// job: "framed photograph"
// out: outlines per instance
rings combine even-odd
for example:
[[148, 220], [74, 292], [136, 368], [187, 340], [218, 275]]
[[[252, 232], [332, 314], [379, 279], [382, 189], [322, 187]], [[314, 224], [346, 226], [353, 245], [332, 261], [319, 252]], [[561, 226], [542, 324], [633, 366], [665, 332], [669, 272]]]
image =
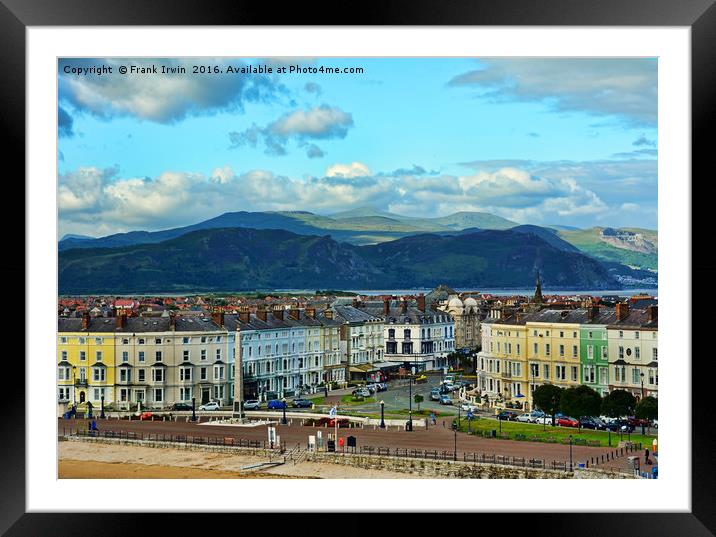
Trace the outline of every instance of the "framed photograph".
[[[500, 523], [506, 513], [527, 530], [539, 515], [551, 534], [574, 534], [578, 528], [629, 535], [713, 535], [714, 472], [708, 460], [708, 363], [694, 350], [706, 310], [692, 307], [692, 289], [713, 270], [709, 262], [691, 262], [700, 245], [691, 234], [705, 227], [707, 194], [692, 177], [706, 159], [705, 140], [712, 118], [715, 9], [710, 1], [619, 6], [614, 2], [489, 5], [382, 4], [353, 15], [350, 26], [312, 19], [297, 6], [283, 10], [218, 2], [209, 9], [186, 3], [127, 5], [2, 1], [5, 143], [26, 182], [25, 378], [10, 387], [5, 424], [2, 529], [10, 535], [128, 533], [137, 513], [239, 513], [259, 523], [268, 515], [292, 528], [311, 513], [360, 524], [366, 513], [403, 513], [414, 524], [419, 514], [478, 513]], [[150, 517], [149, 527], [165, 530], [166, 517]]]

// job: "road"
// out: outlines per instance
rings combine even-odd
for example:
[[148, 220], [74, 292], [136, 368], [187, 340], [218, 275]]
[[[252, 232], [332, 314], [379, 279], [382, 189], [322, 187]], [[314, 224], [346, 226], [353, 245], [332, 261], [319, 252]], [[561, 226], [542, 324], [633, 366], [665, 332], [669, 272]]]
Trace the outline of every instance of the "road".
[[[438, 426], [427, 429], [417, 428], [411, 432], [396, 428], [389, 430], [366, 428], [339, 429], [339, 437], [356, 436], [358, 447], [365, 446], [445, 451], [453, 452], [456, 438], [458, 458], [462, 458], [463, 453], [471, 453], [543, 459], [549, 461], [569, 461], [569, 446], [544, 443], [484, 438], [450, 431], [450, 417], [438, 421]], [[108, 431], [120, 432], [130, 431], [138, 434], [183, 435], [194, 437], [232, 438], [263, 441], [268, 439], [267, 425], [244, 427], [202, 424], [190, 422], [129, 421], [125, 420], [98, 420], [99, 432]], [[292, 425], [275, 424], [277, 434], [289, 448], [297, 444], [306, 446], [309, 435], [315, 435], [317, 428], [299, 425], [295, 419]], [[572, 446], [574, 463], [600, 457], [613, 450], [593, 447]], [[69, 433], [71, 428], [86, 428], [87, 421], [81, 420], [66, 420], [58, 419], [58, 430], [60, 434]], [[326, 427], [322, 429], [324, 438], [335, 429]]]

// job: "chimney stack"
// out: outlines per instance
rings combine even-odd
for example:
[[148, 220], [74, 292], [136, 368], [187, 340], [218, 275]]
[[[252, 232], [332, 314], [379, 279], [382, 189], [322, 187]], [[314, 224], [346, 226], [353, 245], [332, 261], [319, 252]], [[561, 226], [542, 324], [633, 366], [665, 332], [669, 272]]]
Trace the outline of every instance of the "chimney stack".
[[300, 319], [300, 311], [298, 308], [292, 307], [289, 310], [289, 317], [295, 321], [299, 321]]
[[266, 306], [262, 306], [258, 308], [257, 307], [256, 315], [259, 319], [265, 322], [267, 322], [267, 317], [268, 313], [265, 307]]
[[426, 310], [426, 304], [425, 297], [423, 293], [420, 293], [417, 298], [417, 306], [420, 311], [425, 312]]
[[88, 311], [84, 311], [82, 314], [82, 330], [88, 330], [89, 328], [90, 319], [90, 315]]
[[654, 322], [658, 321], [658, 306], [656, 305], [649, 305], [647, 308], [648, 317], [649, 321]]
[[401, 298], [401, 312], [402, 314], [406, 314], [407, 312], [407, 301], [405, 298]]
[[357, 298], [353, 298], [352, 302], [352, 306], [356, 308], [357, 308], [360, 306], [360, 302], [359, 298], [355, 297]]
[[390, 298], [384, 298], [383, 302], [384, 304], [383, 310], [383, 314], [386, 316], [388, 316], [390, 312]]
[[224, 326], [224, 314], [223, 310], [218, 309], [214, 309], [211, 317], [213, 322], [219, 326], [222, 327]]
[[169, 315], [170, 325], [171, 330], [175, 331], [176, 327], [176, 314], [174, 311], [170, 311]]
[[119, 312], [117, 316], [116, 317], [116, 328], [121, 329], [126, 325], [126, 316], [123, 312]]
[[305, 314], [310, 318], [315, 318], [316, 311], [315, 307], [308, 307], [306, 308], [305, 309]]
[[283, 320], [284, 318], [284, 310], [283, 306], [279, 305], [274, 305], [273, 308], [273, 317], [277, 320]]
[[327, 319], [332, 319], [334, 318], [334, 314], [332, 310], [330, 309], [328, 309], [324, 311], [324, 317]]
[[239, 311], [239, 319], [241, 323], [248, 324], [250, 321], [250, 310], [248, 306], [240, 306]]
[[616, 303], [616, 313], [617, 321], [621, 321], [627, 318], [629, 314], [629, 304], [625, 302], [626, 303]]

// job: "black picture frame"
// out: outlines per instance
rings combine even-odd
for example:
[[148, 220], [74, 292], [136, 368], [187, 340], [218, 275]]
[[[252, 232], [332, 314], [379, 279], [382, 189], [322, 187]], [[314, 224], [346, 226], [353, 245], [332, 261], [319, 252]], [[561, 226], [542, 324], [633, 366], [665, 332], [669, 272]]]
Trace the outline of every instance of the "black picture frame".
[[[25, 30], [27, 26], [244, 25], [348, 24], [353, 25], [668, 26], [690, 27], [692, 43], [692, 109], [698, 113], [692, 114], [692, 175], [700, 180], [691, 181], [693, 246], [697, 246], [697, 231], [710, 229], [713, 149], [706, 145], [716, 117], [716, 8], [713, 0], [518, 0], [504, 1], [452, 0], [443, 2], [415, 0], [352, 3], [337, 11], [338, 3], [319, 1], [276, 5], [232, 0], [201, 2], [186, 0], [156, 0], [135, 3], [130, 0], [0, 0], [0, 52], [3, 149], [12, 157], [16, 177], [25, 176]], [[343, 535], [386, 528], [382, 515], [345, 514], [321, 518], [323, 530], [300, 514], [245, 515], [197, 514], [148, 515], [130, 514], [29, 514], [25, 512], [25, 447], [24, 402], [25, 371], [12, 371], [13, 382], [7, 384], [4, 400], [18, 403], [11, 419], [2, 419], [3, 440], [0, 444], [0, 530], [8, 535], [136, 535], [139, 526], [144, 534], [168, 534], [173, 527], [188, 529], [188, 517], [202, 517], [201, 523], [258, 531], [281, 531], [282, 525], [295, 531], [328, 531], [329, 525], [340, 524]], [[710, 368], [708, 347], [700, 357], [698, 339], [692, 339], [692, 504], [691, 513], [639, 513], [486, 514], [452, 517], [451, 529], [474, 526], [476, 532], [487, 531], [493, 522], [513, 535], [520, 530], [553, 535], [593, 535], [618, 534], [636, 536], [716, 534], [716, 469], [709, 459], [715, 448], [709, 441], [709, 425], [695, 411], [710, 408], [709, 375], [696, 374], [701, 366]], [[716, 274], [716, 264], [693, 247], [692, 284], [705, 291]], [[708, 297], [704, 292], [692, 311], [692, 336], [707, 333]], [[25, 281], [24, 257], [16, 254], [14, 263], [0, 267], [6, 282]], [[401, 532], [425, 529], [431, 515], [415, 515], [399, 521]], [[16, 230], [14, 253], [25, 250]], [[688, 356], [673, 357], [688, 366]], [[11, 294], [12, 304], [19, 304], [19, 297]], [[16, 211], [22, 211], [24, 204], [14, 203]], [[82, 498], [77, 498], [77, 511], [82, 509]], [[5, 314], [23, 315], [25, 309]], [[689, 405], [689, 395], [684, 395], [684, 405]], [[684, 187], [689, 188], [689, 178], [684, 178]], [[628, 509], [628, 498], [624, 498], [624, 508]], [[19, 285], [13, 293], [19, 295]]]

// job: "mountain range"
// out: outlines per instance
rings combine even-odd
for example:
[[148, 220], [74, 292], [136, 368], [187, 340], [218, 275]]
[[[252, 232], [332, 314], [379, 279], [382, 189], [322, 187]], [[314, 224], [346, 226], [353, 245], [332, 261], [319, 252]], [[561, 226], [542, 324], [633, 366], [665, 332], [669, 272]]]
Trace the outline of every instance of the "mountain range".
[[[618, 288], [621, 284], [650, 286], [656, 284], [658, 236], [654, 230], [598, 228], [584, 230], [562, 226], [522, 225], [488, 213], [462, 212], [439, 218], [406, 217], [366, 207], [325, 216], [303, 211], [263, 212], [230, 212], [193, 225], [159, 231], [134, 231], [97, 238], [66, 236], [60, 241], [60, 293], [101, 292], [177, 291], [191, 289], [229, 290], [318, 287], [384, 288], [390, 286], [432, 286], [437, 281], [446, 281], [453, 286], [525, 287], [533, 284], [535, 269], [540, 268], [546, 286], [576, 288]], [[395, 272], [405, 275], [396, 279]]]

